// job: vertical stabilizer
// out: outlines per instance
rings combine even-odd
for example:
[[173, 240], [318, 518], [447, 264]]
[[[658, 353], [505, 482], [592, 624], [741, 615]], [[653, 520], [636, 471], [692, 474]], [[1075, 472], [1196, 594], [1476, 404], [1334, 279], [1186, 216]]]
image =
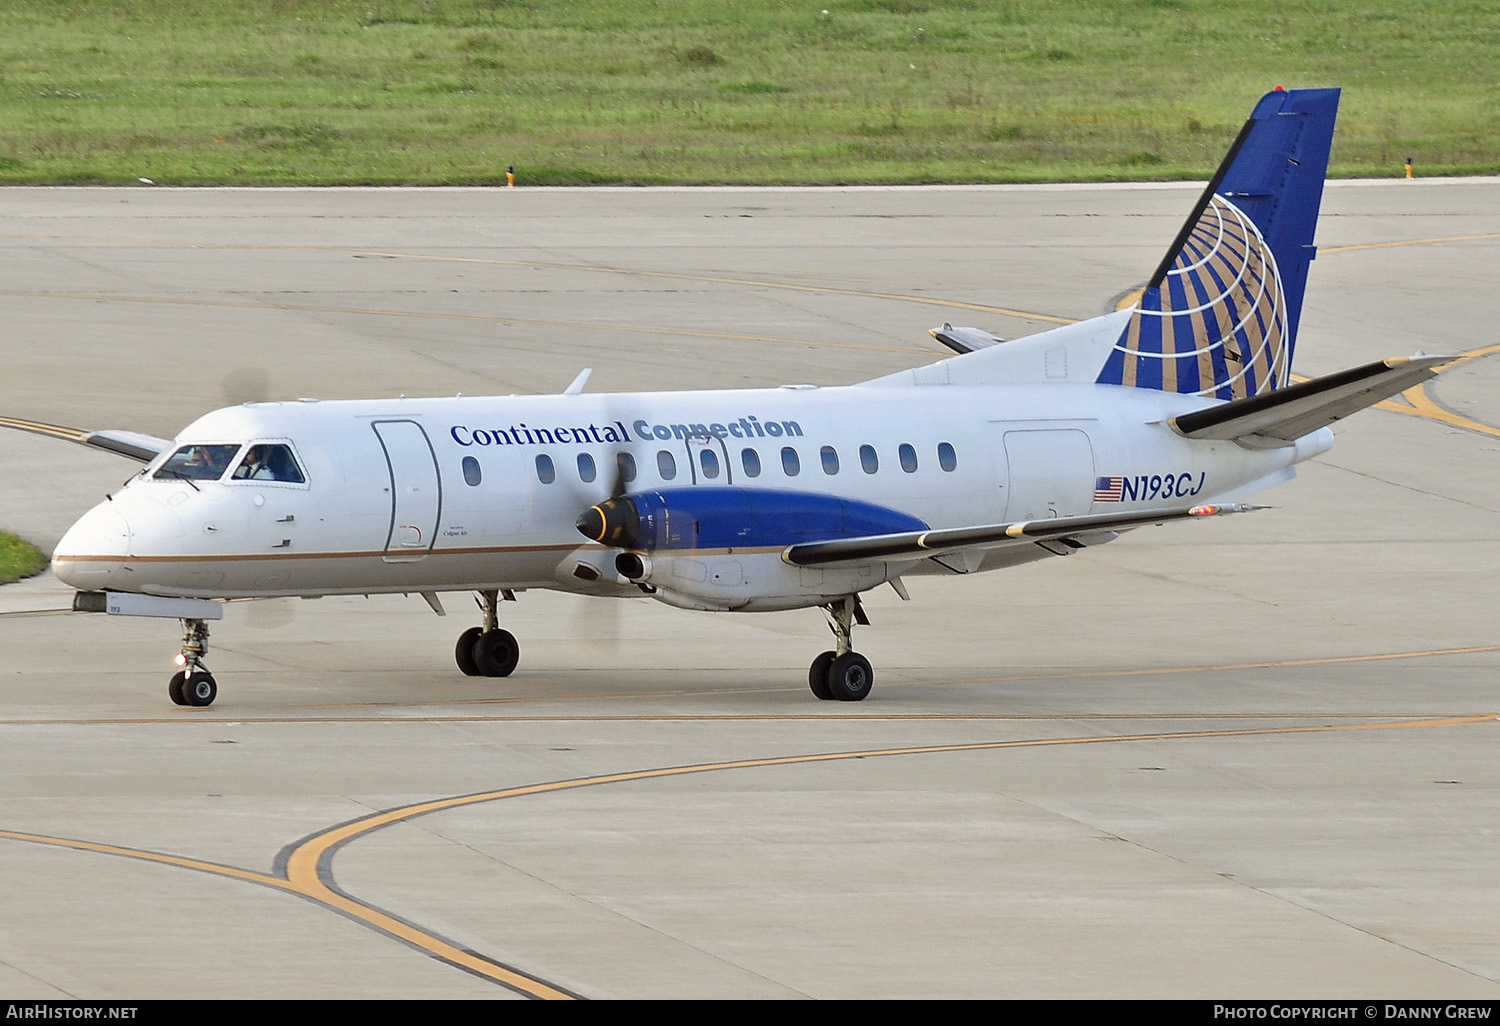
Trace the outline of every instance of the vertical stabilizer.
[[1315, 255], [1314, 236], [1340, 93], [1337, 89], [1274, 91], [1261, 99], [1151, 279], [1097, 379], [1101, 383], [1231, 399], [1263, 394], [1285, 385], [1290, 370], [1309, 263]]

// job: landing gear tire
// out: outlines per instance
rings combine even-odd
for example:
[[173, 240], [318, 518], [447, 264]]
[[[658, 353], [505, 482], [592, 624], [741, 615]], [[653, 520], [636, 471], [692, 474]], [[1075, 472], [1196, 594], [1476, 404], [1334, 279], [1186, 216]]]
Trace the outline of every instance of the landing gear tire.
[[189, 678], [184, 679], [181, 689], [185, 705], [196, 707], [206, 707], [213, 703], [217, 695], [217, 685], [212, 675], [205, 672], [196, 672]]
[[480, 675], [492, 677], [507, 677], [512, 673], [519, 661], [519, 646], [514, 636], [503, 628], [483, 632], [475, 643], [473, 649], [473, 658]]
[[203, 662], [203, 656], [207, 653], [209, 634], [207, 623], [203, 619], [186, 618], [182, 620], [184, 632], [181, 651], [176, 661], [178, 666], [185, 667], [171, 678], [168, 689], [169, 697], [174, 704], [198, 707], [205, 707], [213, 703], [217, 695], [216, 683]]
[[869, 695], [873, 685], [873, 670], [868, 660], [860, 654], [851, 651], [833, 659], [829, 670], [828, 687], [833, 697], [841, 701], [860, 701]]
[[852, 632], [855, 624], [869, 626], [869, 621], [861, 606], [858, 595], [851, 594], [840, 600], [827, 603], [822, 607], [835, 638], [835, 651], [822, 653], [813, 663], [809, 675], [810, 688], [818, 698], [845, 701], [861, 701], [869, 695], [873, 685], [873, 673], [870, 662], [852, 649]]
[[830, 689], [829, 678], [830, 670], [836, 658], [836, 653], [830, 650], [820, 654], [812, 663], [809, 672], [809, 685], [812, 692], [818, 699], [826, 701], [832, 699], [833, 695]]
[[475, 649], [478, 641], [484, 632], [481, 627], [471, 627], [460, 635], [455, 648], [455, 660], [459, 669], [467, 676], [482, 676], [481, 670], [475, 659]]

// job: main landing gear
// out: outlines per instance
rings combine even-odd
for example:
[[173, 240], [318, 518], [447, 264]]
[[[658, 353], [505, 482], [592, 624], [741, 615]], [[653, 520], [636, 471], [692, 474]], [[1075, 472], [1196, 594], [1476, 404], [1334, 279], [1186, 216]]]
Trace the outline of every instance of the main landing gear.
[[[516, 668], [519, 658], [519, 646], [511, 632], [497, 628], [497, 606], [502, 597], [502, 592], [490, 590], [477, 593], [484, 613], [484, 627], [471, 627], [459, 637], [455, 650], [455, 660], [460, 670], [468, 676], [507, 677]], [[503, 594], [505, 600], [514, 601], [514, 594], [507, 590]]]
[[868, 626], [869, 621], [857, 596], [852, 595], [823, 607], [835, 637], [835, 650], [822, 652], [812, 663], [809, 672], [809, 685], [814, 695], [821, 700], [860, 701], [869, 695], [873, 685], [873, 671], [868, 659], [852, 650], [852, 628], [855, 623]]
[[217, 686], [214, 678], [202, 661], [208, 649], [209, 632], [206, 621], [199, 619], [183, 619], [184, 636], [181, 650], [175, 661], [182, 669], [171, 678], [168, 691], [170, 699], [174, 704], [198, 707], [205, 707], [213, 703], [217, 695]]

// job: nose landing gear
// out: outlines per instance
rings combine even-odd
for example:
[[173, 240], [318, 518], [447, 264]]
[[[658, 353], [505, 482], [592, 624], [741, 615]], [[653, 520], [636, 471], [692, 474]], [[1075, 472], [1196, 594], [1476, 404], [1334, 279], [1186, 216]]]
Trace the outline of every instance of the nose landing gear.
[[459, 637], [455, 650], [455, 660], [460, 670], [468, 676], [506, 677], [512, 673], [519, 661], [519, 645], [513, 634], [497, 627], [497, 607], [502, 598], [507, 601], [514, 601], [514, 594], [508, 590], [502, 592], [491, 590], [479, 592], [480, 605], [484, 612], [484, 627], [470, 627]]
[[217, 697], [216, 681], [202, 660], [208, 649], [209, 632], [206, 621], [199, 619], [183, 619], [184, 635], [182, 647], [175, 661], [183, 668], [171, 678], [168, 689], [169, 697], [174, 704], [198, 707], [210, 706]]
[[835, 637], [835, 650], [822, 652], [813, 662], [809, 671], [809, 686], [814, 695], [821, 700], [860, 701], [867, 697], [873, 687], [873, 671], [868, 659], [852, 650], [852, 628], [855, 623], [868, 626], [869, 622], [857, 595], [852, 595], [823, 607]]

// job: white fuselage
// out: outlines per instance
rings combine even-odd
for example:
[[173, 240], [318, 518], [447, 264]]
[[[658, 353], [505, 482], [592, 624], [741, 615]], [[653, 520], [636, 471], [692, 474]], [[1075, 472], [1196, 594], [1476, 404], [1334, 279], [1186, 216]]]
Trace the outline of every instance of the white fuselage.
[[[1200, 398], [1094, 384], [915, 387], [872, 383], [858, 386], [659, 393], [256, 403], [211, 412], [184, 429], [175, 445], [276, 443], [290, 447], [304, 470], [304, 482], [153, 477], [169, 453], [74, 525], [56, 548], [57, 576], [77, 588], [203, 598], [541, 588], [596, 594], [640, 594], [613, 572], [614, 551], [582, 539], [574, 525], [579, 513], [610, 495], [618, 453], [629, 453], [636, 470], [625, 491], [727, 486], [827, 494], [899, 510], [938, 528], [1195, 504], [1279, 483], [1293, 464], [1327, 448], [1333, 437], [1325, 429], [1289, 446], [1263, 451], [1181, 437], [1164, 424], [1169, 416], [1206, 405]], [[1047, 556], [1033, 546], [937, 562], [919, 558], [814, 571], [787, 566], [774, 546], [746, 552], [723, 547], [671, 553], [656, 598], [693, 608], [754, 610], [808, 605], [867, 589], [901, 574], [971, 572]]]

